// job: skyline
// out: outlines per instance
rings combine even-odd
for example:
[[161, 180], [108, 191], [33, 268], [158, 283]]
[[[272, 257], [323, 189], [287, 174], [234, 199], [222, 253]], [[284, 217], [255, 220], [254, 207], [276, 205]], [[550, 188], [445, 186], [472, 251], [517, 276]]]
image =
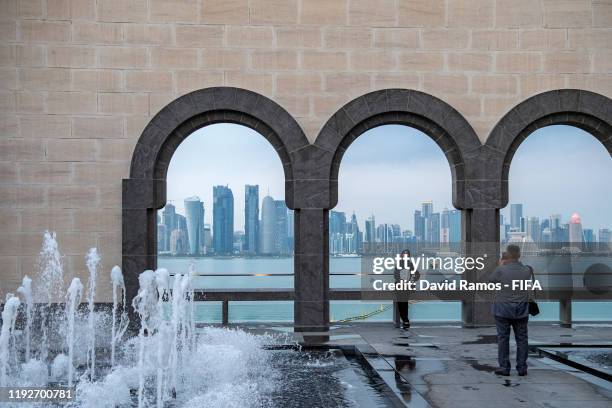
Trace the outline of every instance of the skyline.
[[[589, 229], [598, 236], [599, 230], [606, 229], [609, 233], [611, 229], [607, 225], [591, 226], [586, 226], [582, 223], [580, 214], [575, 212], [568, 216], [567, 214], [552, 213], [544, 217], [535, 217], [523, 211], [524, 203], [510, 203], [508, 207], [520, 207], [516, 220], [514, 213], [508, 215], [501, 213], [503, 223], [500, 221], [500, 228], [508, 227], [502, 235], [512, 232], [511, 228], [522, 227], [517, 232], [529, 233], [527, 223], [532, 220], [545, 223], [553, 218], [557, 218], [561, 225], [569, 225], [577, 218], [585, 231]], [[376, 226], [386, 225], [399, 227], [398, 235], [408, 231], [414, 236], [428, 235], [422, 229], [426, 227], [422, 224], [419, 230], [408, 227], [402, 221], [384, 222], [378, 222], [377, 214], [362, 215], [336, 208], [329, 211], [330, 223], [330, 235], [332, 231], [334, 222], [332, 219], [336, 214], [345, 217], [345, 222], [351, 223], [347, 220], [354, 218], [360, 232], [365, 234], [368, 229], [367, 223], [373, 216], [376, 220]], [[414, 226], [414, 217], [418, 216], [424, 218], [428, 217], [427, 213], [440, 217], [447, 209], [438, 209], [432, 200], [421, 203], [420, 209], [415, 209], [412, 213]], [[252, 213], [257, 215], [257, 221], [261, 222], [258, 215], [263, 214], [266, 198], [275, 203], [284, 203], [284, 200], [276, 200], [270, 196], [266, 196], [260, 201], [261, 206], [251, 208]], [[450, 226], [444, 224], [440, 218], [438, 218], [439, 235], [441, 239], [442, 229]], [[185, 202], [194, 201], [201, 203], [196, 195], [185, 199]], [[247, 237], [247, 231], [234, 228], [233, 233], [240, 233]], [[200, 225], [213, 229], [213, 224], [204, 222]], [[244, 187], [257, 190], [259, 185], [248, 185]], [[176, 214], [186, 217], [188, 212], [182, 213], [175, 208]], [[162, 217], [163, 209], [158, 210], [158, 216]], [[448, 209], [448, 213], [453, 213], [456, 209]], [[232, 207], [236, 198], [232, 196]], [[458, 242], [456, 238], [449, 241]], [[455, 227], [461, 226], [460, 221]], [[287, 208], [287, 214], [292, 211]], [[448, 240], [449, 236], [442, 240]], [[215, 188], [221, 187], [225, 186], [215, 186]], [[246, 244], [245, 248], [250, 247]]]
[[[339, 201], [334, 210], [352, 214], [353, 210], [364, 219], [373, 212], [381, 222], [402, 224], [413, 230], [412, 215], [424, 200], [438, 203], [438, 210], [451, 209], [451, 178], [448, 163], [442, 152], [432, 139], [420, 131], [402, 125], [387, 125], [365, 132], [349, 148], [343, 158], [339, 175]], [[557, 213], [566, 214], [579, 213], [586, 228], [612, 227], [609, 204], [612, 200], [612, 185], [605, 182], [603, 175], [612, 173], [612, 164], [606, 151], [596, 139], [582, 130], [568, 126], [552, 126], [536, 131], [520, 146], [513, 159], [510, 171], [510, 203], [523, 202], [525, 213], [542, 218]], [[255, 131], [239, 125], [217, 124], [199, 130], [181, 144], [171, 162], [168, 173], [168, 199], [182, 212], [184, 198], [196, 195], [203, 201], [206, 209], [205, 223], [211, 223], [212, 185], [228, 185], [238, 197], [244, 197], [244, 184], [260, 184], [260, 204], [268, 193], [276, 199], [284, 199], [284, 177], [280, 160], [271, 145]], [[244, 230], [244, 201], [236, 200], [235, 223], [237, 230]], [[566, 166], [567, 151], [572, 153], [572, 164], [588, 163], [588, 166]], [[202, 160], [202, 152], [215, 151]], [[509, 217], [509, 206], [500, 211]], [[558, 198], [571, 185], [571, 192]], [[558, 176], [551, 179], [549, 171], [554, 171]], [[227, 165], [227, 156], [232, 156], [231, 165]], [[407, 186], [392, 190], [388, 186]], [[584, 196], [601, 198], [584, 200]], [[222, 169], [222, 175], [211, 176]], [[380, 137], [384, 137], [385, 143], [380, 143]], [[350, 182], [358, 177], [359, 183]]]

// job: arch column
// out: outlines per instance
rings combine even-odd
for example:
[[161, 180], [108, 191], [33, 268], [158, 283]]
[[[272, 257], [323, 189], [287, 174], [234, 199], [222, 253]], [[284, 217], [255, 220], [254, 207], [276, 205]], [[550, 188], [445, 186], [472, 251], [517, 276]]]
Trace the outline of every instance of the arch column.
[[127, 305], [130, 312], [130, 321], [134, 328], [138, 321], [132, 310], [131, 301], [137, 294], [139, 286], [138, 277], [144, 270], [156, 269], [157, 265], [157, 210], [165, 205], [166, 199], [166, 180], [140, 179], [131, 178], [123, 180], [122, 187], [122, 269], [124, 277]]
[[294, 319], [295, 329], [299, 331], [326, 331], [329, 326], [329, 209], [332, 208], [331, 197], [332, 193], [328, 173], [333, 156], [331, 152], [314, 145], [310, 145], [291, 153], [294, 164], [294, 189], [293, 193], [295, 234], [294, 276], [295, 282]]
[[[465, 199], [462, 211], [462, 240], [464, 244], [464, 256], [479, 257], [485, 257], [484, 262], [485, 266], [482, 270], [472, 269], [465, 272], [463, 278], [470, 282], [487, 282], [490, 274], [495, 268], [499, 259], [500, 225], [500, 210], [503, 206], [502, 200], [501, 169], [490, 164], [499, 162], [502, 156], [500, 152], [487, 146], [480, 146], [466, 153], [465, 158]], [[494, 321], [491, 311], [492, 294], [478, 291], [469, 293], [469, 297], [462, 299], [462, 326], [467, 327], [493, 326]]]

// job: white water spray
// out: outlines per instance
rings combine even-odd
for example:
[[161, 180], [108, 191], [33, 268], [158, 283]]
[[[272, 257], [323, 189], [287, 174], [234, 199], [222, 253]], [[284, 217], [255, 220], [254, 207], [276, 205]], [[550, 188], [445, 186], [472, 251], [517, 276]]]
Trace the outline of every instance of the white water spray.
[[78, 306], [81, 300], [83, 290], [83, 286], [79, 278], [73, 278], [66, 296], [66, 308], [67, 330], [66, 340], [68, 351], [68, 361], [67, 366], [68, 386], [73, 387], [74, 371], [74, 346], [75, 338], [74, 334], [75, 328], [75, 318]]
[[97, 269], [101, 259], [97, 252], [97, 248], [90, 248], [90, 249], [86, 258], [86, 265], [89, 273], [88, 288], [88, 315], [89, 341], [87, 356], [90, 379], [92, 381], [95, 377], [96, 351], [95, 347], [96, 345], [95, 315], [94, 310], [94, 304], [96, 283]]
[[0, 333], [0, 386], [4, 387], [8, 385], [8, 376], [10, 368], [10, 358], [12, 349], [14, 346], [14, 338], [13, 340], [15, 321], [20, 303], [19, 299], [11, 294], [7, 295], [2, 315], [2, 325]]
[[145, 357], [146, 337], [151, 336], [157, 324], [157, 291], [155, 273], [151, 270], [147, 270], [139, 275], [139, 290], [137, 295], [133, 300], [132, 305], [140, 319], [139, 342], [139, 347], [137, 369], [139, 377], [138, 382], [138, 408], [144, 407], [146, 403], [145, 388]]
[[[80, 303], [86, 295], [80, 279], [73, 279], [67, 291], [58, 298], [44, 293], [38, 296], [41, 289], [62, 287], [63, 273], [55, 236], [46, 232], [41, 257], [41, 274], [55, 278], [32, 282], [26, 276], [18, 292], [26, 306], [20, 309], [20, 300], [13, 296], [8, 296], [2, 315], [2, 329], [0, 337], [0, 382], [12, 386], [44, 386], [67, 382], [76, 388], [74, 406], [96, 408], [115, 406], [129, 406], [131, 402], [130, 392], [137, 391], [139, 407], [168, 404], [173, 397], [172, 406], [262, 406], [262, 395], [272, 389], [269, 354], [263, 346], [271, 343], [265, 336], [256, 336], [237, 330], [207, 328], [195, 333], [193, 270], [191, 265], [188, 274], [176, 276], [171, 291], [168, 270], [144, 271], [139, 277], [140, 291], [132, 303], [140, 319], [139, 337], [122, 340], [127, 321], [125, 284], [119, 267], [112, 269], [110, 276], [114, 291], [113, 317], [115, 322], [112, 335], [108, 337], [111, 327], [97, 338], [98, 343], [110, 337], [115, 356], [111, 365], [107, 354], [96, 364], [94, 352], [96, 344], [93, 329], [101, 333], [101, 312], [93, 314], [93, 306], [99, 257], [96, 250], [89, 251], [87, 267], [90, 271], [87, 297], [89, 309], [88, 319], [82, 318], [78, 310]], [[47, 319], [40, 325], [35, 321], [31, 328], [30, 360], [23, 360], [27, 346], [27, 315], [22, 316], [25, 322], [23, 342], [18, 342], [14, 328], [18, 313], [35, 309], [28, 306], [30, 289], [34, 289], [33, 302], [43, 302], [43, 312], [49, 311]], [[47, 330], [54, 350], [62, 347], [64, 354], [58, 354], [53, 361], [44, 353], [37, 354], [37, 350], [47, 350]], [[51, 314], [51, 303], [59, 302], [64, 303]], [[80, 369], [80, 363], [84, 363], [87, 349], [87, 370]], [[96, 368], [98, 378], [93, 378], [92, 368]], [[103, 366], [112, 370], [103, 375]], [[119, 304], [123, 298], [123, 309]]]
[[[121, 339], [128, 327], [128, 322], [126, 300], [126, 293], [123, 275], [120, 267], [116, 265], [112, 268], [111, 273], [113, 303], [112, 316], [111, 339], [111, 367], [114, 367], [115, 363], [115, 353], [117, 342]], [[118, 321], [117, 313], [118, 311], [118, 292], [120, 288], [122, 292], [122, 311]]]
[[52, 309], [52, 302], [60, 301], [63, 296], [63, 268], [61, 256], [55, 232], [45, 231], [41, 250], [39, 254], [38, 263], [39, 272], [37, 281], [35, 297], [43, 306], [41, 312], [41, 341], [39, 351], [39, 355], [41, 361], [46, 361], [48, 356], [49, 343], [47, 330], [50, 325], [57, 317]]
[[167, 269], [163, 268], [159, 268], [155, 272], [158, 295], [157, 302], [157, 311], [159, 322], [157, 337], [157, 376], [156, 399], [158, 408], [162, 408], [165, 394], [166, 376], [164, 375], [167, 371], [167, 361], [165, 353], [165, 343], [170, 336], [171, 329], [169, 323], [163, 319], [164, 313], [164, 300], [171, 300], [169, 277], [169, 273]]
[[25, 341], [25, 362], [29, 361], [31, 357], [31, 334], [33, 314], [33, 308], [32, 279], [26, 275], [22, 280], [22, 285], [16, 291], [23, 296], [25, 303], [25, 307], [26, 323], [24, 331]]

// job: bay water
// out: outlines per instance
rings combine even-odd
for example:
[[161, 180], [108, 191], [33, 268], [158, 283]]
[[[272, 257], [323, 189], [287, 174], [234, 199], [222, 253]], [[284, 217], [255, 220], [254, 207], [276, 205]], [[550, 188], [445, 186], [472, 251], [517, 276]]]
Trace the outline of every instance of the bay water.
[[[186, 273], [192, 263], [197, 275], [193, 278], [194, 287], [200, 289], [258, 289], [274, 288], [293, 289], [293, 257], [278, 258], [262, 257], [249, 258], [241, 257], [218, 258], [214, 257], [167, 257], [159, 256], [158, 267], [166, 268], [172, 273]], [[236, 301], [229, 304], [229, 321], [233, 323], [256, 322], [293, 322], [293, 301]], [[391, 302], [369, 301], [330, 301], [330, 318], [331, 322], [357, 318], [353, 321], [392, 321], [392, 311]], [[409, 309], [410, 319], [416, 322], [440, 322], [459, 323], [461, 319], [461, 302], [426, 301], [411, 304]], [[330, 288], [359, 288], [361, 284], [361, 277], [357, 275], [362, 269], [360, 257], [330, 257]], [[573, 321], [605, 321], [612, 320], [612, 302], [585, 302], [573, 301]], [[199, 322], [221, 323], [221, 302], [206, 301], [196, 304], [196, 317]], [[557, 321], [559, 317], [558, 302], [540, 302], [540, 315], [531, 319], [535, 321]]]

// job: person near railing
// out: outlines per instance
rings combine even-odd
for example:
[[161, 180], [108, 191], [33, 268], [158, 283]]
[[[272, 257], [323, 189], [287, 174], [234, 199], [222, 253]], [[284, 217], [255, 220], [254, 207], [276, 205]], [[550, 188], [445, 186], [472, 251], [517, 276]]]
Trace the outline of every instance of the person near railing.
[[505, 254], [507, 259], [502, 259], [499, 266], [491, 274], [489, 281], [493, 283], [501, 283], [501, 290], [496, 291], [492, 311], [496, 322], [498, 346], [498, 358], [499, 368], [494, 372], [499, 375], [509, 376], [511, 367], [509, 356], [509, 339], [511, 327], [514, 332], [517, 347], [516, 366], [519, 376], [527, 376], [528, 337], [529, 293], [524, 290], [513, 290], [513, 281], [529, 281], [532, 275], [531, 269], [520, 262], [520, 248], [516, 245], [508, 245]]
[[[407, 259], [407, 263], [402, 262], [403, 266], [408, 266], [401, 269], [396, 267], [394, 271], [394, 278], [396, 283], [398, 283], [402, 280], [406, 281], [415, 282], [419, 279], [419, 273], [414, 266], [410, 259], [411, 255], [410, 250], [406, 249], [399, 254], [402, 259]], [[406, 329], [410, 328], [410, 322], [408, 312], [409, 303], [408, 301], [409, 291], [405, 290], [396, 290], [395, 295], [396, 299], [395, 303], [402, 323], [402, 328]]]

